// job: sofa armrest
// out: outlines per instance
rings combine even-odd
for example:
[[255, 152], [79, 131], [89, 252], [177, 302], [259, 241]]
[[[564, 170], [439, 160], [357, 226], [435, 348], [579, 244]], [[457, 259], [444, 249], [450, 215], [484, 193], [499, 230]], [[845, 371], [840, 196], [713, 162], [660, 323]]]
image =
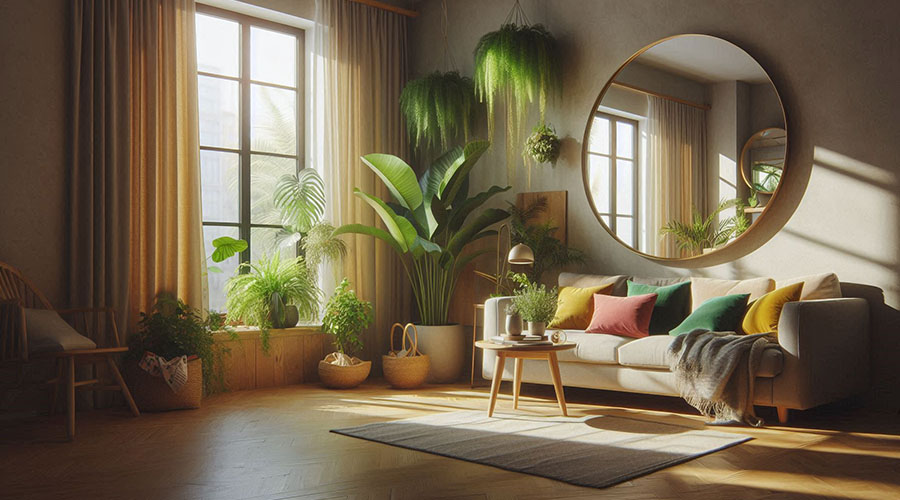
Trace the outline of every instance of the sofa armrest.
[[512, 297], [492, 297], [485, 302], [484, 315], [483, 340], [487, 340], [495, 336], [505, 334], [505, 327], [506, 309], [511, 303]]
[[869, 350], [869, 305], [864, 298], [838, 298], [785, 303], [779, 322], [778, 340], [784, 355], [784, 369], [773, 381], [773, 398], [776, 406], [797, 409], [806, 409], [843, 398], [864, 391], [868, 384], [870, 355]]

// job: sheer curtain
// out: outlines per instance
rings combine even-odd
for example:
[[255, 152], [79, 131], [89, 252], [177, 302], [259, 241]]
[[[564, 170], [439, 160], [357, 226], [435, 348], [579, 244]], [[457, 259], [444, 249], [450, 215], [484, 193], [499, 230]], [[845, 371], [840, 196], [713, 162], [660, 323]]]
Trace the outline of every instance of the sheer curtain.
[[[403, 16], [344, 0], [317, 0], [315, 38], [312, 59], [314, 96], [310, 107], [315, 121], [312, 158], [325, 178], [329, 220], [336, 225], [350, 223], [375, 224], [377, 218], [370, 207], [353, 195], [354, 188], [386, 198], [390, 195], [383, 184], [360, 160], [360, 156], [377, 152], [406, 156], [406, 140], [399, 107], [399, 95], [407, 79], [407, 39], [406, 20]], [[387, 351], [390, 327], [393, 322], [409, 320], [409, 290], [401, 263], [388, 246], [375, 238], [359, 235], [345, 235], [349, 252], [339, 271], [363, 299], [373, 302], [376, 323], [364, 334], [364, 357], [378, 364], [381, 354]]]
[[646, 253], [663, 257], [680, 257], [681, 253], [672, 235], [660, 235], [658, 229], [672, 220], [690, 221], [693, 206], [705, 215], [708, 210], [707, 192], [706, 115], [704, 110], [655, 96], [648, 96], [649, 103], [648, 122], [648, 167], [647, 191], [654, 201], [650, 206], [656, 208], [647, 212], [647, 227], [656, 234], [648, 238], [650, 245]]
[[140, 311], [147, 311], [158, 291], [172, 292], [196, 308], [205, 305], [204, 255], [201, 216], [196, 60], [193, 0], [135, 0], [108, 2], [82, 0], [72, 3], [72, 84], [70, 282], [70, 299], [73, 305], [114, 305], [122, 328], [133, 327]]

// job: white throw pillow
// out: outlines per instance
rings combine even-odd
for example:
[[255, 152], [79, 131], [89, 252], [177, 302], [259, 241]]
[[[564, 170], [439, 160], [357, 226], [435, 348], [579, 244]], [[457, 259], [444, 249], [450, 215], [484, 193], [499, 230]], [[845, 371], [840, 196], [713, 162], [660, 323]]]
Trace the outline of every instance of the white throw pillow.
[[53, 310], [37, 309], [25, 309], [26, 332], [30, 352], [55, 352], [82, 349], [93, 349], [97, 347], [95, 342], [79, 333]]
[[783, 280], [777, 282], [777, 288], [779, 288], [800, 282], [804, 283], [801, 292], [800, 300], [811, 300], [822, 299], [841, 298], [842, 294], [839, 280], [835, 273], [824, 273], [820, 274], [812, 275]]
[[772, 278], [756, 278], [744, 280], [727, 280], [695, 277], [691, 279], [692, 313], [704, 302], [712, 298], [735, 294], [749, 294], [750, 302], [776, 289], [775, 282]]

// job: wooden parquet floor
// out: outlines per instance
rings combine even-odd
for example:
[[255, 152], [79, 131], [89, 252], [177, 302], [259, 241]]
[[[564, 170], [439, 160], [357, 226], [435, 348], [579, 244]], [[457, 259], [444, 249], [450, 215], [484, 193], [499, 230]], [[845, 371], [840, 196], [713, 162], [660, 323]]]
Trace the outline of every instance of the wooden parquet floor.
[[[202, 409], [130, 417], [124, 409], [79, 412], [76, 442], [64, 442], [64, 427], [60, 418], [42, 417], [25, 422], [3, 422], [0, 431], [0, 498], [241, 499], [407, 499], [432, 498], [489, 499], [593, 498], [651, 499], [660, 498], [721, 499], [764, 498], [854, 498], [874, 500], [900, 498], [900, 431], [897, 414], [876, 414], [858, 409], [827, 409], [799, 413], [790, 426], [759, 429], [719, 428], [724, 431], [752, 434], [752, 441], [603, 490], [576, 487], [565, 483], [328, 433], [330, 429], [459, 409], [485, 409], [488, 401], [487, 389], [462, 386], [434, 386], [414, 391], [393, 391], [377, 380], [351, 391], [333, 391], [310, 385], [222, 394], [207, 398]], [[567, 389], [572, 416], [608, 414], [700, 427], [705, 423], [678, 399]], [[556, 414], [552, 389], [526, 385], [520, 411], [540, 415]], [[497, 412], [512, 411], [508, 384], [504, 385]]]

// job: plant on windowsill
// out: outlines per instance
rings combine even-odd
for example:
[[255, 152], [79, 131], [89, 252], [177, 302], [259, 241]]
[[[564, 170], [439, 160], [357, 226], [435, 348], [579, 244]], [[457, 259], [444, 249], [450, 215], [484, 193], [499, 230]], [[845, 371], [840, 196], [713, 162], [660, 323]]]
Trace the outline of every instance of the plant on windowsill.
[[349, 288], [349, 281], [345, 278], [338, 286], [326, 305], [322, 320], [322, 329], [324, 333], [332, 335], [337, 351], [329, 354], [319, 362], [318, 371], [320, 379], [329, 388], [349, 388], [356, 387], [366, 379], [371, 369], [371, 361], [363, 361], [350, 354], [363, 348], [363, 344], [360, 335], [363, 329], [367, 328], [374, 319], [371, 303], [359, 299], [354, 291]]
[[[199, 407], [203, 392], [210, 394], [224, 389], [222, 357], [229, 352], [226, 348], [214, 347], [214, 332], [225, 331], [234, 339], [238, 338], [233, 330], [224, 325], [224, 315], [212, 312], [204, 317], [201, 312], [168, 294], [159, 294], [149, 313], [141, 313], [137, 332], [128, 338], [129, 351], [126, 355], [126, 374], [135, 399], [140, 409], [149, 411]], [[162, 378], [153, 376], [139, 367], [138, 363], [148, 352], [167, 360], [187, 356], [188, 379], [186, 383], [177, 393], [172, 391]]]
[[317, 317], [322, 294], [318, 286], [314, 273], [310, 270], [302, 256], [283, 260], [280, 254], [276, 252], [272, 257], [264, 256], [255, 263], [242, 263], [236, 275], [229, 279], [226, 285], [226, 306], [229, 320], [239, 320], [245, 324], [259, 327], [263, 352], [269, 351], [270, 329], [296, 325], [298, 319], [313, 320]]
[[469, 173], [489, 145], [485, 140], [468, 143], [464, 148], [455, 147], [437, 159], [418, 179], [413, 169], [398, 157], [384, 154], [369, 154], [361, 159], [385, 184], [392, 195], [392, 201], [385, 201], [356, 189], [353, 193], [374, 209], [386, 228], [356, 224], [343, 225], [334, 234], [355, 233], [373, 236], [387, 243], [399, 256], [412, 288], [422, 323], [418, 328], [420, 351], [432, 356], [429, 379], [433, 382], [452, 382], [459, 377], [463, 364], [465, 331], [460, 325], [448, 325], [449, 308], [459, 276], [469, 262], [490, 250], [467, 251], [467, 247], [478, 239], [497, 235], [489, 227], [508, 218], [508, 211], [496, 208], [478, 209], [496, 194], [507, 191], [509, 187], [494, 186], [481, 193], [469, 196]]
[[548, 289], [544, 284], [540, 284], [530, 281], [526, 275], [521, 273], [517, 273], [511, 278], [521, 286], [514, 292], [512, 303], [521, 316], [523, 320], [528, 322], [530, 335], [544, 336], [547, 323], [553, 319], [557, 308], [558, 298], [558, 288]]

